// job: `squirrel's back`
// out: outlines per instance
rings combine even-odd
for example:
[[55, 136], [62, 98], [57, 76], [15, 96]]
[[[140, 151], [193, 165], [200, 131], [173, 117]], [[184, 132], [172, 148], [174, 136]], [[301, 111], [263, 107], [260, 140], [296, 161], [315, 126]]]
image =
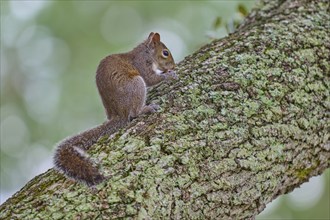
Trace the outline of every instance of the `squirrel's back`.
[[96, 82], [101, 99], [109, 120], [115, 117], [123, 118], [128, 121], [136, 117], [140, 114], [141, 110], [145, 104], [146, 96], [146, 85], [138, 70], [130, 63], [124, 55], [117, 54], [115, 55], [110, 55], [101, 61], [96, 74]]

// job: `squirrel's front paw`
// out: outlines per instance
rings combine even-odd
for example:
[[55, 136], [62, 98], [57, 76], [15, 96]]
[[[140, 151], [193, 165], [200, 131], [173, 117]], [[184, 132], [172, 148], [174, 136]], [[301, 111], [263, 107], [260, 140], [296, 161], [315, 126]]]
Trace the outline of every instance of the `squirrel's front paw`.
[[173, 79], [177, 80], [178, 78], [178, 77], [174, 70], [169, 70], [169, 71], [164, 73], [166, 77], [166, 79]]

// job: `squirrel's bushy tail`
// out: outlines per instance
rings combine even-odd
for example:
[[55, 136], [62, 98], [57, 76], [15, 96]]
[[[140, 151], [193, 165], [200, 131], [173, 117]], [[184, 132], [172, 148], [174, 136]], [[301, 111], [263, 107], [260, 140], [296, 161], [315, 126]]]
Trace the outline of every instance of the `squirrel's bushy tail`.
[[83, 182], [89, 186], [93, 186], [98, 184], [104, 180], [105, 178], [100, 172], [97, 164], [91, 160], [86, 152], [100, 137], [111, 134], [123, 127], [127, 122], [124, 120], [114, 119], [105, 122], [102, 124], [91, 129], [85, 131], [77, 135], [68, 138], [63, 141], [57, 146], [56, 151], [54, 156], [54, 160], [55, 168], [63, 173], [67, 176], [77, 181]]

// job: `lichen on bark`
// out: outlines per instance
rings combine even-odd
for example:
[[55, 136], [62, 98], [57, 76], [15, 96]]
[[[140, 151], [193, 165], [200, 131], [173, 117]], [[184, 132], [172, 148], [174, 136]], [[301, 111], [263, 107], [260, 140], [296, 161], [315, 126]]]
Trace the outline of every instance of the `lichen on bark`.
[[253, 218], [264, 209], [265, 205], [281, 194], [289, 192], [312, 176], [322, 173], [329, 165], [330, 158], [329, 125], [330, 98], [329, 94], [330, 26], [329, 3], [325, 1], [302, 1], [278, 0], [274, 1], [261, 1], [259, 5], [236, 31], [225, 38], [213, 41], [179, 63], [177, 71], [181, 78], [177, 82], [160, 84], [150, 92], [149, 100], [159, 104], [163, 109], [152, 115], [138, 118], [127, 127], [112, 135], [108, 141], [100, 141], [89, 153], [101, 163], [104, 172], [111, 175], [110, 179], [99, 186], [95, 192], [69, 180], [52, 170], [35, 178], [0, 207], [0, 219], [108, 219], [121, 218], [144, 219], [246, 219]]

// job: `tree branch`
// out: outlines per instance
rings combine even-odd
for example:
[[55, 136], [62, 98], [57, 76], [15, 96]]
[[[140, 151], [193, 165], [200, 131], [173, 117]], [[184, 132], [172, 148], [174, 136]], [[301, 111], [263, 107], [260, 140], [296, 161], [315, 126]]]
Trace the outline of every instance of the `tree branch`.
[[223, 39], [214, 41], [188, 57], [178, 65], [179, 82], [157, 86], [150, 94], [150, 100], [159, 104], [163, 108], [160, 112], [135, 120], [126, 128], [111, 136], [109, 141], [100, 141], [89, 153], [101, 162], [104, 172], [113, 175], [110, 180], [98, 186], [97, 192], [93, 192], [82, 185], [68, 180], [52, 169], [35, 178], [0, 207], [0, 219], [112, 219], [119, 217], [145, 219], [206, 219], [242, 219], [253, 218], [264, 209], [265, 205], [280, 195], [291, 191], [313, 176], [322, 173], [330, 164], [329, 118], [330, 100], [329, 89], [330, 55], [330, 17], [328, 1], [286, 0], [264, 1], [246, 19], [236, 32]]

